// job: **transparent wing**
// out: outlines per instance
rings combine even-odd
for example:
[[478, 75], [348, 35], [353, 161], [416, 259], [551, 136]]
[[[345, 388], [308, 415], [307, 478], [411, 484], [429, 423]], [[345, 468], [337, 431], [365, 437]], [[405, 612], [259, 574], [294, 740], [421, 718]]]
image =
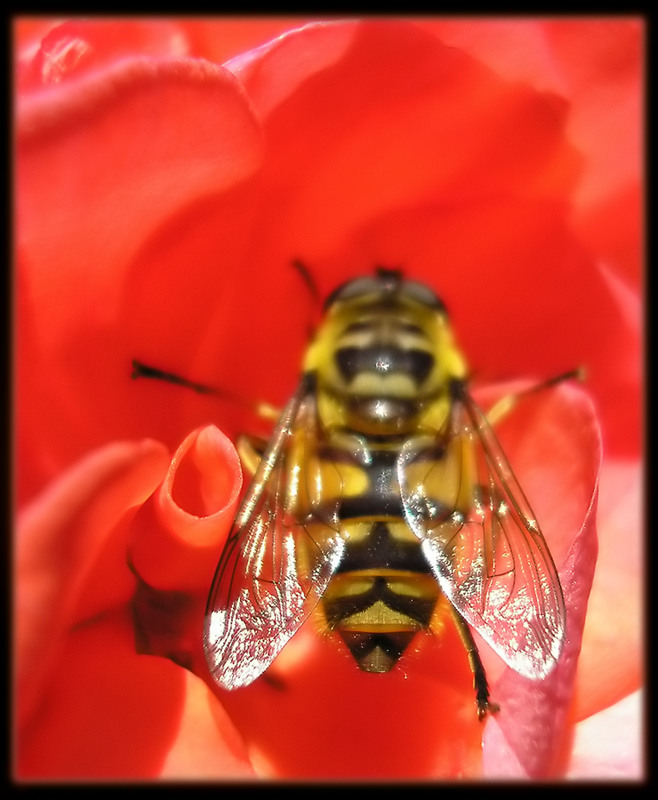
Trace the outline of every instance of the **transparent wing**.
[[407, 522], [421, 542], [423, 553], [444, 593], [458, 611], [515, 671], [530, 678], [542, 678], [552, 669], [560, 655], [565, 633], [565, 606], [558, 575], [548, 548], [528, 503], [484, 414], [465, 392], [463, 397], [457, 400], [452, 430], [443, 432], [435, 439], [411, 440], [402, 451], [398, 463], [398, 476]]
[[[266, 670], [286, 643], [304, 622], [322, 595], [342, 556], [343, 543], [338, 534], [337, 504], [322, 504], [322, 481], [317, 459], [317, 436], [314, 392], [303, 382], [283, 412], [241, 506], [219, 562], [209, 595], [205, 618], [204, 649], [211, 673], [223, 688], [232, 689], [248, 685]], [[297, 508], [303, 494], [304, 520], [298, 520]]]

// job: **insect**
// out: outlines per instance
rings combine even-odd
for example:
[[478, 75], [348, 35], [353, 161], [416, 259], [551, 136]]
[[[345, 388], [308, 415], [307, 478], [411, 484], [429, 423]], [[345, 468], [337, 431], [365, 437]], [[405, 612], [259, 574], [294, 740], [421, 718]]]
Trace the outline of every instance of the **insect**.
[[286, 405], [263, 452], [253, 455], [258, 464], [217, 566], [205, 613], [204, 648], [209, 670], [221, 688], [232, 690], [248, 685], [261, 675], [315, 609], [329, 629], [342, 639], [361, 670], [380, 674], [393, 668], [416, 635], [430, 630], [440, 608], [448, 605], [465, 646], [473, 673], [477, 712], [480, 719], [498, 708], [490, 699], [485, 671], [469, 626], [473, 627], [510, 667], [528, 678], [541, 679], [556, 665], [565, 637], [565, 604], [556, 568], [533, 514], [486, 417], [469, 394], [467, 364], [455, 341], [444, 304], [428, 286], [405, 278], [399, 270], [378, 268], [373, 275], [350, 280], [331, 293], [324, 306], [324, 316], [305, 355], [298, 387]]

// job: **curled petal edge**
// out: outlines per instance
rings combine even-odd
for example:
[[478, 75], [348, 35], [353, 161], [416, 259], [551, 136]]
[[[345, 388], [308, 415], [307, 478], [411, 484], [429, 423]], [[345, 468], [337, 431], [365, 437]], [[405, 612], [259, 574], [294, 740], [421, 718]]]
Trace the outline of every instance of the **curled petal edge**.
[[233, 520], [242, 484], [242, 474], [238, 455], [231, 441], [213, 425], [197, 429], [188, 435], [174, 455], [163, 483], [142, 507], [133, 520], [129, 557], [132, 568], [149, 586], [160, 589], [197, 590], [209, 586], [221, 546]]

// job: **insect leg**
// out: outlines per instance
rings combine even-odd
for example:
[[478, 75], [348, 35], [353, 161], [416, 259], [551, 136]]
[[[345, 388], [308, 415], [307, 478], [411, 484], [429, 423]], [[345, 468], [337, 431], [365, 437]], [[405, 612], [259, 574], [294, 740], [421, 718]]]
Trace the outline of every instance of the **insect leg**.
[[131, 376], [133, 379], [144, 378], [154, 379], [188, 388], [200, 394], [213, 395], [249, 407], [255, 414], [263, 419], [275, 421], [279, 418], [281, 410], [265, 402], [259, 402], [251, 401], [227, 390], [201, 383], [194, 382], [174, 373], [168, 372], [133, 359]]
[[515, 407], [518, 402], [526, 396], [545, 389], [563, 381], [573, 379], [582, 381], [585, 377], [585, 370], [581, 367], [557, 375], [533, 385], [527, 389], [504, 396], [494, 404], [492, 408], [486, 413], [487, 420], [493, 427], [502, 419]]
[[236, 447], [243, 467], [250, 477], [253, 477], [267, 447], [267, 441], [261, 438], [249, 435], [242, 434], [238, 438]]
[[478, 719], [483, 720], [488, 713], [495, 713], [499, 710], [499, 706], [490, 700], [489, 689], [485, 670], [478, 651], [477, 646], [467, 623], [455, 608], [452, 608], [453, 615], [459, 635], [466, 649], [473, 676], [473, 682], [476, 698]]
[[187, 379], [174, 373], [168, 372], [146, 364], [133, 358], [132, 365], [132, 372], [131, 377], [135, 380], [139, 378], [148, 378], [183, 386], [201, 394], [221, 394], [220, 390], [208, 385], [194, 382]]
[[311, 271], [305, 263], [298, 259], [292, 259], [292, 267], [298, 272], [304, 283], [310, 295], [314, 305], [319, 306], [321, 301], [320, 294]]

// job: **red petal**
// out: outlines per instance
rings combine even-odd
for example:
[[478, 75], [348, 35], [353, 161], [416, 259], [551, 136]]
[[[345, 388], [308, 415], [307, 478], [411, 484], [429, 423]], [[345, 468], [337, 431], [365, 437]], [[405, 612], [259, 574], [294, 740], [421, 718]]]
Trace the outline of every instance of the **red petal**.
[[598, 253], [603, 263], [612, 267], [637, 291], [641, 291], [643, 280], [644, 243], [643, 194], [642, 184], [638, 181], [623, 186], [615, 193], [600, 201], [595, 205], [581, 209], [578, 219], [579, 232], [592, 252]]
[[399, 779], [477, 777], [481, 772], [482, 737], [483, 727], [476, 717], [472, 680], [464, 648], [454, 628], [449, 624], [440, 639], [420, 641], [390, 674], [374, 675], [361, 672], [343, 648], [331, 637], [318, 634], [311, 619], [286, 647], [265, 676], [244, 689], [233, 692], [216, 691], [219, 700], [242, 735], [257, 773], [261, 776], [314, 779]]
[[227, 781], [236, 778], [243, 779], [256, 777], [241, 740], [226, 713], [205, 683], [191, 673], [186, 673], [187, 688], [183, 713], [176, 739], [169, 749], [159, 777], [165, 780], [190, 780], [197, 781], [211, 779]]
[[[200, 197], [237, 184], [256, 167], [260, 157], [259, 130], [234, 79], [220, 69], [201, 61], [161, 61], [137, 59], [122, 61], [98, 77], [79, 79], [59, 91], [31, 97], [19, 105], [17, 127], [17, 248], [21, 286], [18, 321], [21, 352], [17, 363], [20, 395], [21, 457], [29, 459], [31, 486], [37, 486], [59, 468], [99, 442], [133, 434], [152, 413], [146, 408], [138, 410], [127, 378], [136, 341], [123, 338], [134, 331], [124, 329], [118, 312], [127, 307], [145, 330], [156, 320], [175, 329], [175, 319], [152, 300], [164, 290], [180, 310], [188, 308], [174, 285], [155, 273], [150, 290], [135, 285], [131, 262], [159, 226], [166, 225], [170, 215]], [[204, 285], [198, 291], [207, 298], [209, 289]], [[191, 337], [199, 339], [198, 323]], [[178, 267], [188, 270], [184, 259]]]
[[19, 61], [17, 78], [19, 91], [31, 91], [49, 86], [57, 86], [63, 82], [78, 78], [86, 73], [101, 70], [112, 63], [140, 52], [143, 56], [179, 56], [185, 54], [187, 47], [180, 29], [171, 22], [152, 20], [146, 22], [134, 21], [107, 19], [69, 21], [51, 28], [47, 33], [42, 28], [43, 37], [36, 52], [29, 54]]
[[[30, 213], [21, 217], [19, 293], [20, 452], [22, 469], [36, 488], [88, 447], [118, 433], [151, 431], [172, 444], [214, 412], [207, 401], [163, 385], [117, 383], [133, 356], [155, 355], [156, 365], [259, 398], [282, 401], [292, 388], [303, 343], [309, 304], [296, 275], [286, 266], [294, 255], [306, 259], [323, 290], [377, 262], [401, 264], [414, 276], [426, 279], [446, 297], [458, 333], [477, 375], [552, 374], [582, 363], [589, 367], [605, 420], [606, 450], [638, 457], [639, 371], [637, 307], [595, 263], [601, 252], [621, 258], [638, 244], [635, 217], [608, 213], [591, 190], [599, 186], [614, 209], [626, 189], [637, 199], [637, 127], [634, 108], [639, 95], [638, 58], [628, 60], [628, 39], [595, 39], [596, 60], [582, 57], [574, 31], [594, 30], [582, 25], [554, 33], [563, 64], [546, 47], [548, 26], [515, 26], [531, 59], [496, 39], [497, 24], [485, 23], [476, 54], [498, 53], [497, 76], [463, 55], [421, 37], [411, 26], [387, 21], [382, 24], [323, 24], [289, 36], [234, 63], [264, 118], [269, 149], [261, 183], [240, 181], [257, 168], [261, 142], [241, 93], [201, 67], [197, 93], [173, 80], [174, 64], [136, 92], [126, 67], [126, 95], [111, 40], [105, 53], [111, 66], [95, 91], [83, 73], [61, 93], [52, 89], [35, 100], [24, 119], [62, 124], [40, 134], [25, 131], [25, 173], [33, 185], [19, 198]], [[570, 221], [575, 161], [569, 141], [575, 132], [584, 150], [587, 181], [581, 228], [595, 252], [583, 250]], [[561, 102], [499, 79], [501, 73], [526, 80], [527, 74], [514, 71], [514, 58], [539, 87], [562, 91], [561, 74], [578, 90], [570, 117]], [[637, 513], [624, 520], [625, 501], [613, 479], [617, 519], [605, 557], [613, 575], [620, 536], [638, 534]], [[637, 653], [634, 627], [629, 648], [615, 648], [612, 625], [605, 644], [613, 677], [623, 649]], [[155, 98], [162, 78], [171, 104], [146, 106], [134, 96]], [[235, 147], [226, 157], [228, 180], [214, 150], [227, 136]], [[627, 599], [623, 582], [638, 577], [624, 567], [624, 580], [613, 591]], [[567, 505], [573, 511], [587, 491], [581, 486]], [[609, 608], [602, 606], [602, 620], [592, 629], [598, 641]], [[228, 191], [207, 201], [200, 198], [228, 185]], [[102, 113], [84, 107], [88, 98], [99, 104]], [[201, 89], [215, 86], [218, 104]], [[234, 124], [222, 129], [225, 111]], [[205, 160], [194, 161], [198, 144]], [[479, 28], [471, 19], [462, 31]]]
[[[17, 543], [16, 642], [19, 700], [19, 713], [22, 717], [30, 714], [44, 689], [53, 661], [57, 657], [59, 641], [74, 624], [127, 600], [132, 590], [132, 579], [125, 565], [125, 538], [114, 536], [117, 524], [127, 509], [142, 501], [160, 479], [166, 462], [166, 455], [162, 447], [152, 441], [139, 445], [115, 444], [90, 455], [64, 476], [20, 516]], [[84, 588], [92, 573], [98, 577], [99, 568], [107, 577], [92, 593]]]
[[70, 632], [65, 640], [58, 642], [58, 660], [49, 668], [47, 692], [38, 711], [20, 732], [17, 750], [17, 776], [23, 779], [109, 778], [115, 780], [137, 777], [156, 777], [177, 730], [184, 698], [184, 671], [163, 659], [149, 659], [135, 655], [131, 618], [126, 607], [113, 610], [93, 623]]
[[643, 485], [641, 464], [628, 461], [610, 461], [604, 463], [602, 471], [598, 529], [599, 539], [599, 558], [592, 588], [583, 640], [583, 650], [579, 664], [577, 702], [574, 717], [579, 720], [601, 711], [637, 690], [644, 682], [646, 644], [645, 563], [642, 489]]
[[[571, 135], [576, 145], [586, 157], [586, 170], [579, 194], [580, 201], [591, 210], [631, 185], [636, 185], [642, 177], [641, 159], [644, 38], [646, 34], [642, 18], [591, 17], [582, 19], [467, 19], [451, 18], [419, 21], [419, 25], [448, 44], [470, 53], [508, 79], [524, 81], [545, 90], [556, 91], [568, 99], [572, 108]], [[619, 220], [614, 220], [613, 229], [619, 229]]]
[[[103, 777], [122, 778], [155, 776], [161, 771], [175, 738], [185, 735], [179, 728], [182, 705], [194, 712], [199, 692], [187, 691], [182, 670], [163, 659], [149, 659], [136, 655], [133, 616], [126, 607], [134, 590], [134, 580], [126, 563], [128, 520], [134, 530], [144, 515], [131, 512], [162, 478], [167, 458], [162, 446], [149, 442], [139, 445], [113, 445], [88, 457], [23, 514], [17, 550], [17, 655], [20, 729], [17, 745], [17, 774], [21, 777]], [[177, 455], [161, 493], [160, 514], [186, 543], [175, 545], [171, 536], [150, 542], [171, 559], [165, 580], [203, 586], [203, 602], [218, 550], [207, 541], [215, 536], [218, 518], [232, 519], [239, 488], [239, 468], [234, 448], [213, 428], [191, 436]], [[199, 468], [208, 479], [204, 501], [214, 508], [227, 504], [213, 516], [194, 519], [172, 506], [171, 493], [179, 493], [174, 476]], [[223, 766], [229, 775], [251, 774], [233, 728], [219, 710], [211, 725], [216, 767]], [[201, 561], [199, 574], [189, 575], [195, 559]], [[200, 650], [200, 611], [194, 640]], [[132, 547], [129, 556], [139, 562], [139, 548]], [[181, 550], [188, 560], [183, 564], [179, 557]], [[149, 531], [139, 530], [147, 540]]]
[[[286, 213], [276, 215], [276, 239], [286, 240], [311, 262], [367, 219], [419, 201], [441, 203], [444, 212], [457, 204], [523, 188], [524, 195], [562, 193], [574, 181], [577, 159], [560, 135], [566, 107], [555, 98], [545, 98], [524, 88], [506, 86], [468, 57], [437, 42], [411, 25], [375, 22], [362, 24], [316, 25], [282, 38], [261, 54], [229, 64], [244, 82], [256, 106], [266, 118], [266, 130], [273, 147], [266, 182], [272, 203], [285, 203]], [[381, 254], [364, 252], [357, 268], [363, 270], [366, 258]], [[399, 253], [384, 253], [388, 260]], [[346, 273], [355, 264], [342, 266]]]
[[[17, 541], [16, 640], [19, 731], [17, 745], [17, 772], [22, 777], [57, 777], [149, 774], [162, 750], [162, 738], [172, 735], [176, 720], [176, 679], [181, 680], [170, 666], [136, 662], [132, 630], [124, 609], [134, 584], [125, 562], [125, 530], [120, 521], [135, 504], [142, 502], [161, 478], [167, 461], [163, 447], [148, 441], [139, 445], [115, 444], [91, 455], [77, 466], [23, 513]], [[163, 705], [159, 689], [166, 685], [169, 704]]]
[[596, 205], [628, 184], [640, 181], [643, 173], [642, 163], [643, 113], [644, 24], [641, 18], [612, 19], [596, 18], [579, 25], [569, 21], [554, 20], [545, 24], [546, 38], [565, 79], [574, 108], [572, 129], [575, 142], [587, 155], [590, 165], [579, 188], [578, 201], [586, 206]]
[[[587, 252], [574, 232], [570, 214], [578, 162], [568, 138], [568, 108], [559, 98], [503, 81], [473, 61], [402, 23], [361, 25], [317, 25], [295, 32], [231, 64], [265, 117], [265, 131], [273, 147], [264, 171], [270, 213], [264, 213], [245, 281], [262, 286], [264, 302], [255, 297], [249, 304], [264, 330], [279, 325], [279, 307], [295, 300], [289, 281], [261, 266], [301, 254], [310, 266], [323, 291], [377, 263], [398, 265], [437, 288], [451, 310], [456, 332], [476, 375], [484, 379], [524, 374], [546, 377], [583, 364], [590, 388], [600, 403], [608, 451], [630, 455], [638, 451], [639, 384], [626, 381], [620, 393], [618, 374], [640, 358], [639, 342], [629, 325], [630, 316], [593, 253]], [[253, 365], [263, 361], [263, 341], [256, 328], [239, 355]], [[263, 385], [276, 385], [280, 360], [265, 359]], [[637, 226], [623, 220], [616, 220], [623, 241], [637, 241]], [[286, 337], [297, 343], [297, 328], [286, 322]], [[204, 357], [212, 364], [212, 350]]]
[[178, 23], [185, 32], [194, 53], [221, 64], [233, 57], [257, 47], [282, 34], [309, 21], [308, 18], [273, 16], [235, 17], [234, 16], [181, 18]]

